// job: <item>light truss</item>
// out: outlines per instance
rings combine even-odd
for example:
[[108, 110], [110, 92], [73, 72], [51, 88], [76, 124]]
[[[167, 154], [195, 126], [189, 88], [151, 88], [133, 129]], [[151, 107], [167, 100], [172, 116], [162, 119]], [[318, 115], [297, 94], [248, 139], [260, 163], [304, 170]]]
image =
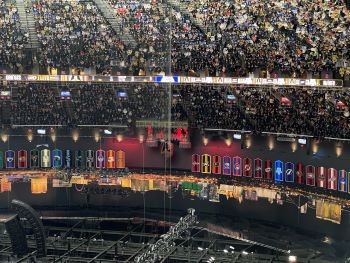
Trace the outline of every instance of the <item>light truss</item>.
[[171, 226], [169, 230], [166, 234], [162, 235], [160, 239], [155, 243], [150, 245], [143, 253], [135, 258], [134, 263], [153, 263], [162, 258], [161, 255], [168, 254], [171, 249], [175, 246], [175, 240], [181, 237], [182, 234], [187, 231], [195, 224], [197, 223], [197, 216], [194, 215], [195, 210], [191, 208], [187, 209], [188, 213], [184, 218], [180, 218], [179, 222], [175, 226]]
[[[90, 262], [99, 263], [134, 263], [135, 257], [147, 249], [149, 244], [161, 238], [172, 225], [176, 227], [174, 223], [154, 220], [153, 219], [141, 220], [121, 218], [117, 219], [99, 218], [99, 220], [87, 217], [67, 218], [44, 218], [44, 224], [47, 235], [47, 256], [40, 262], [55, 262], [59, 263], [70, 262], [86, 263]], [[207, 262], [210, 258], [215, 257], [215, 262], [228, 263], [262, 263], [266, 262], [277, 263], [283, 263], [288, 262], [288, 254], [279, 249], [266, 245], [239, 238], [216, 233], [204, 227], [191, 226], [191, 235], [182, 235], [177, 238], [174, 246], [169, 249], [167, 253], [163, 252], [160, 262], [185, 263]], [[0, 233], [0, 262], [37, 262], [35, 254], [36, 245], [34, 237], [30, 235], [27, 237], [29, 250], [34, 252], [21, 259], [14, 258], [11, 249], [10, 239], [6, 233]], [[298, 262], [308, 262], [303, 259], [313, 254], [306, 249], [298, 253]], [[103, 222], [115, 222], [119, 229], [103, 228]], [[330, 262], [317, 258], [310, 261], [320, 263]], [[234, 251], [230, 251], [229, 247], [234, 247]]]

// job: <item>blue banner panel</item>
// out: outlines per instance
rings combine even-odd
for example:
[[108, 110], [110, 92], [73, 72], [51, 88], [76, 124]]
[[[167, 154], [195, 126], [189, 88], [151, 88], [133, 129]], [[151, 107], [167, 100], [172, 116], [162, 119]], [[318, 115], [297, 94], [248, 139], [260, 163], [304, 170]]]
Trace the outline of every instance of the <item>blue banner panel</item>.
[[339, 170], [338, 179], [338, 191], [343, 192], [348, 192], [348, 173], [344, 170]]
[[224, 156], [223, 159], [223, 174], [226, 175], [231, 175], [231, 157], [227, 156]]
[[283, 182], [284, 181], [283, 178], [283, 162], [281, 160], [277, 160], [276, 162], [275, 160], [275, 167], [274, 171], [275, 177], [275, 181], [279, 182]]
[[236, 176], [242, 176], [242, 160], [239, 156], [235, 156], [234, 158], [233, 156], [233, 175]]
[[103, 169], [101, 168], [105, 168], [105, 151], [101, 149], [100, 149], [96, 151], [96, 168]]
[[14, 169], [15, 167], [15, 152], [11, 150], [9, 150], [5, 152], [6, 168], [9, 169]]
[[295, 174], [295, 168], [294, 163], [288, 162], [286, 163], [285, 164], [285, 181], [288, 182], [294, 182]]
[[55, 168], [61, 168], [62, 166], [62, 151], [59, 149], [56, 149], [52, 150], [52, 167]]

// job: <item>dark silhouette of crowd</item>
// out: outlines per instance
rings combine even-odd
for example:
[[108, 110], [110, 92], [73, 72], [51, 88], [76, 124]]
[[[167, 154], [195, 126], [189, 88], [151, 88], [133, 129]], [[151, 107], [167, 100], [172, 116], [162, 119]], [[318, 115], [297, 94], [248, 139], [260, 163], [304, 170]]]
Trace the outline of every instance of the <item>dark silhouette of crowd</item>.
[[[16, 90], [16, 97], [13, 97], [11, 120], [13, 124], [28, 125], [62, 125], [66, 126], [87, 125], [103, 125], [118, 124], [133, 127], [138, 120], [168, 121], [170, 113], [172, 121], [187, 121], [190, 128], [211, 128], [252, 131], [257, 133], [262, 132], [270, 132], [306, 135], [313, 135], [323, 137], [349, 138], [350, 132], [349, 110], [350, 102], [350, 92], [343, 90], [330, 90], [295, 87], [283, 88], [234, 86], [192, 85], [174, 85], [169, 95], [169, 86], [161, 84], [133, 84], [129, 83], [116, 85], [108, 84], [79, 84], [50, 86], [46, 84], [19, 84], [12, 86], [12, 91]], [[59, 94], [63, 91], [69, 91], [71, 95], [70, 99], [63, 99]], [[289, 103], [283, 103], [287, 99]]]
[[[171, 107], [172, 114], [177, 120], [181, 120], [185, 115], [184, 110], [180, 104], [176, 102], [169, 101], [168, 96], [167, 89], [154, 84], [150, 85], [94, 85], [54, 86], [49, 86], [46, 84], [23, 84], [16, 87], [16, 102], [13, 106], [11, 119], [14, 124], [65, 125], [71, 126], [80, 125], [97, 125], [120, 124], [131, 126], [134, 125], [136, 120], [149, 120], [168, 121], [168, 108]], [[60, 97], [62, 91], [69, 91], [71, 95], [69, 99]]]

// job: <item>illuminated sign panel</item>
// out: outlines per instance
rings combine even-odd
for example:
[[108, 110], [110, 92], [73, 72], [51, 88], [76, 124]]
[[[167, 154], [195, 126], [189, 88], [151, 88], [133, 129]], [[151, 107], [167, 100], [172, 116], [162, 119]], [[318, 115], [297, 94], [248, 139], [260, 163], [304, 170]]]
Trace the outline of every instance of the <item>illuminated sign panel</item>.
[[59, 82], [93, 82], [134, 83], [132, 82], [138, 83], [142, 82], [151, 83], [195, 84], [213, 84], [222, 85], [229, 84], [263, 86], [298, 86], [321, 87], [343, 87], [343, 80], [321, 79], [305, 79], [283, 78], [237, 78], [215, 77], [198, 77], [164, 76], [100, 76], [78, 75], [26, 75], [10, 74], [8, 75], [0, 75], [0, 79], [11, 81], [43, 81], [48, 82], [52, 81]]

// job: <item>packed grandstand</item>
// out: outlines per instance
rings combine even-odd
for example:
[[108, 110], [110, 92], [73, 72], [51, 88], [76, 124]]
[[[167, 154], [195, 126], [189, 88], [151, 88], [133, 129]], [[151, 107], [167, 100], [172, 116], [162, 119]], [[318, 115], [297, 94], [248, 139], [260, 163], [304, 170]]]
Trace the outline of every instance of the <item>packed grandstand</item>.
[[[143, 262], [139, 254], [148, 247], [163, 262], [318, 262], [350, 262], [349, 242], [350, 172], [349, 166], [350, 118], [350, 0], [35, 0], [0, 0], [0, 212], [6, 211], [6, 215], [0, 214], [0, 261], [35, 262], [40, 256], [43, 262]], [[230, 227], [235, 225], [234, 244], [219, 246], [220, 241], [210, 234], [205, 242], [197, 234], [205, 228], [196, 227], [163, 246], [164, 252], [154, 252], [154, 244], [170, 236], [163, 231], [166, 218], [193, 205], [202, 221], [204, 213], [215, 217], [214, 229], [222, 229], [220, 216], [227, 215]], [[23, 217], [12, 198], [21, 198], [43, 214], [36, 221], [45, 223], [46, 241], [43, 226], [33, 227], [34, 231], [42, 230], [42, 240], [35, 245], [31, 236], [30, 250], [19, 251], [31, 230], [21, 231]], [[120, 217], [128, 220], [126, 231], [118, 231], [118, 239], [109, 237], [108, 216], [120, 224]], [[269, 229], [267, 234], [257, 235], [260, 221]], [[253, 228], [238, 222], [240, 217], [251, 220]], [[290, 226], [300, 234], [297, 242], [286, 226]], [[146, 215], [156, 218], [157, 225], [147, 225]], [[100, 216], [97, 224], [87, 223], [96, 215]], [[2, 226], [12, 222], [12, 232]], [[16, 249], [14, 240], [23, 238]], [[9, 211], [20, 215], [8, 218]], [[189, 209], [189, 216], [194, 218], [194, 209]], [[153, 236], [144, 235], [151, 229]], [[168, 232], [174, 234], [174, 226]]]
[[[321, 137], [350, 138], [350, 124], [349, 120], [350, 94], [347, 90], [338, 90], [292, 87], [275, 89], [271, 87], [252, 87], [229, 85], [202, 85], [198, 84], [186, 85], [174, 85], [171, 96], [171, 102], [168, 101], [168, 94], [165, 84], [137, 84], [133, 83], [125, 84], [71, 84], [49, 85], [45, 83], [19, 83], [10, 85], [10, 89], [6, 88], [11, 94], [12, 102], [8, 105], [4, 99], [0, 107], [3, 115], [3, 124], [22, 125], [68, 126], [72, 128], [82, 125], [94, 124], [99, 125], [125, 125], [129, 127], [135, 127], [137, 120], [167, 120], [170, 113], [172, 121], [186, 121], [190, 127], [199, 129], [212, 128], [252, 131], [256, 133], [267, 132], [285, 133], [316, 136]], [[61, 94], [70, 95], [62, 99]], [[168, 104], [171, 108], [171, 113], [168, 112]]]
[[[145, 1], [48, 1], [34, 0], [28, 1], [0, 0], [0, 69], [2, 73], [31, 73], [35, 67], [43, 74], [51, 73], [68, 74], [72, 71], [76, 74], [113, 74], [136, 75], [168, 73], [173, 74], [216, 76], [249, 76], [256, 74], [271, 77], [306, 77], [343, 79], [347, 82], [350, 72], [348, 67], [350, 35], [350, 15], [344, 1], [243, 1]], [[253, 131], [258, 133], [266, 131], [345, 138], [349, 137], [349, 93], [346, 89], [338, 90], [292, 87], [287, 88], [232, 86], [213, 87], [209, 85], [179, 85], [174, 88], [171, 109], [172, 120], [188, 121], [190, 127], [202, 128], [218, 128]], [[3, 124], [24, 125], [66, 125], [73, 126], [87, 124], [124, 124], [132, 127], [140, 119], [167, 119], [169, 104], [166, 89], [149, 84], [107, 85], [102, 84], [52, 85], [29, 83], [1, 84], [1, 90], [11, 89], [12, 105], [1, 104]], [[62, 90], [71, 92], [71, 102], [61, 101], [58, 95]], [[127, 92], [127, 99], [115, 95], [118, 91]]]
[[[323, 71], [330, 71], [340, 77], [349, 76], [350, 72], [346, 61], [349, 57], [350, 29], [349, 11], [343, 0], [261, 1], [254, 0], [218, 1], [156, 1], [118, 1], [114, 0], [80, 1], [26, 0], [28, 1], [0, 0], [0, 7], [0, 65], [4, 71], [23, 72], [37, 62], [44, 68], [51, 67], [66, 71], [68, 67], [85, 68], [93, 68], [99, 74], [110, 74], [115, 61], [122, 70], [130, 75], [151, 70], [164, 70], [171, 65], [171, 73], [183, 73], [204, 71], [210, 75], [234, 74], [243, 76], [257, 69], [264, 69], [271, 73], [304, 76], [308, 73], [319, 74]], [[32, 47], [38, 44], [34, 52], [28, 52], [28, 48]], [[34, 26], [35, 31], [27, 30]], [[171, 55], [171, 62], [167, 61]]]

